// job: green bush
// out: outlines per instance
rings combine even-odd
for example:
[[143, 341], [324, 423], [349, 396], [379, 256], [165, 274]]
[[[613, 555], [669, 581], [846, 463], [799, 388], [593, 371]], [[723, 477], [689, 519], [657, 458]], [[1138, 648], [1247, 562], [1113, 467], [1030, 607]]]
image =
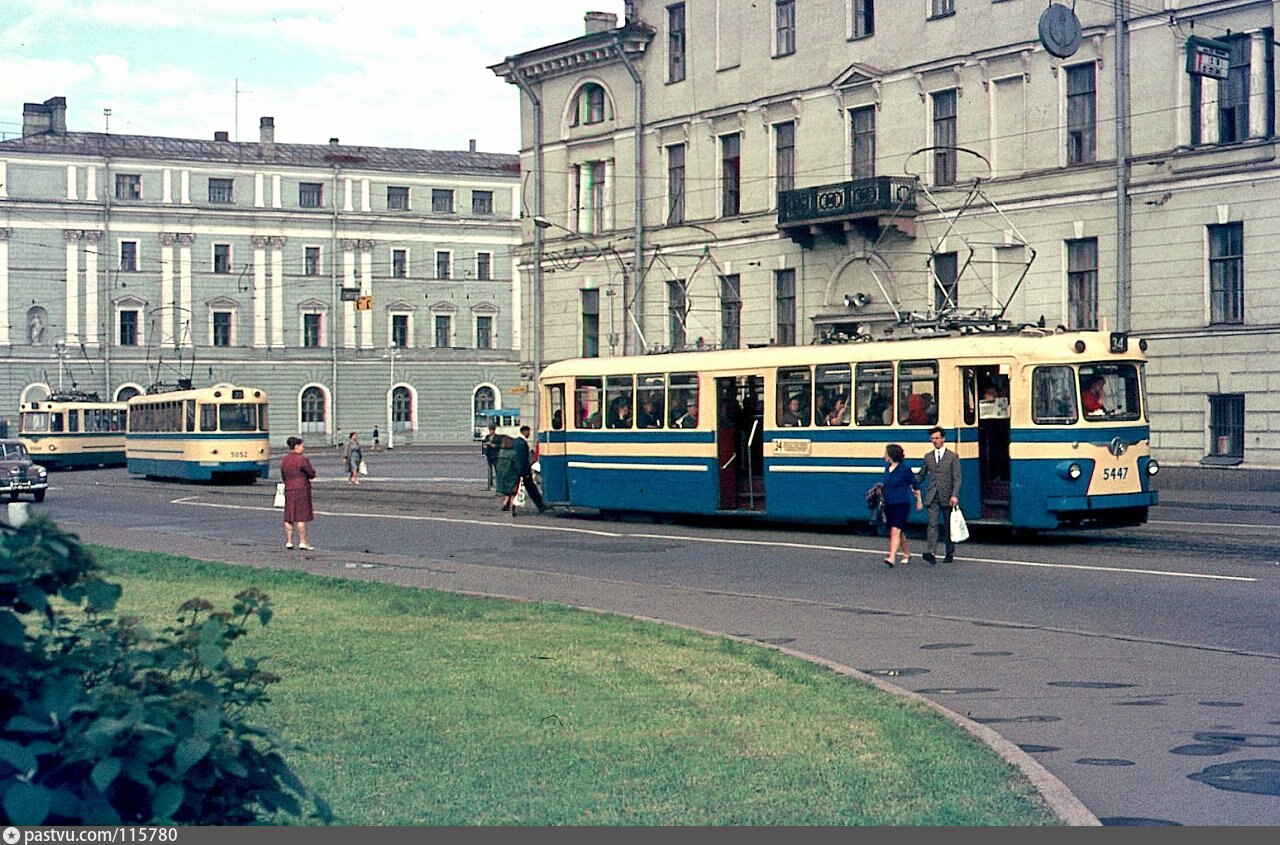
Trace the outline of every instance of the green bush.
[[109, 618], [123, 590], [97, 576], [97, 564], [75, 536], [64, 533], [48, 520], [36, 519], [16, 528], [6, 526], [0, 539], [0, 816], [7, 825], [138, 824], [243, 825], [257, 821], [260, 815], [300, 817], [307, 802], [314, 817], [327, 822], [333, 817], [326, 803], [302, 784], [280, 754], [290, 747], [278, 736], [245, 720], [249, 710], [267, 703], [266, 687], [279, 680], [248, 657], [234, 664], [227, 650], [248, 632], [251, 620], [266, 626], [273, 615], [269, 597], [253, 588], [236, 595], [231, 611], [221, 611], [198, 597], [181, 604], [174, 623], [155, 635], [130, 617]]

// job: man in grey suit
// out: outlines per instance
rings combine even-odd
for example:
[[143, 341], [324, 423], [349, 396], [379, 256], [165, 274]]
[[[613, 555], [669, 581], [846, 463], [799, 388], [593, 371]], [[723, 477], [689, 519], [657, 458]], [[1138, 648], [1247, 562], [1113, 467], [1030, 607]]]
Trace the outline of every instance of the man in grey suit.
[[946, 533], [944, 562], [953, 562], [955, 545], [951, 538], [949, 528], [950, 515], [953, 508], [957, 507], [962, 478], [960, 461], [955, 452], [945, 448], [945, 431], [936, 426], [930, 430], [930, 438], [933, 448], [924, 456], [920, 482], [925, 491], [923, 498], [928, 514], [927, 549], [921, 557], [931, 565], [937, 563], [936, 555], [940, 520]]

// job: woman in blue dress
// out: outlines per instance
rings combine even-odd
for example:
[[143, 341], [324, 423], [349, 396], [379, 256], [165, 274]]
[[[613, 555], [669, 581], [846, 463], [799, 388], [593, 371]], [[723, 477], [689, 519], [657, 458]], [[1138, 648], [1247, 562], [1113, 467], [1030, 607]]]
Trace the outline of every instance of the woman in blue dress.
[[898, 562], [905, 565], [911, 561], [905, 531], [913, 500], [917, 510], [923, 509], [919, 482], [912, 470], [903, 463], [905, 454], [903, 448], [897, 444], [888, 444], [885, 454], [886, 466], [882, 480], [885, 521], [889, 529], [890, 542], [888, 555], [883, 562], [892, 569], [900, 549], [901, 558]]

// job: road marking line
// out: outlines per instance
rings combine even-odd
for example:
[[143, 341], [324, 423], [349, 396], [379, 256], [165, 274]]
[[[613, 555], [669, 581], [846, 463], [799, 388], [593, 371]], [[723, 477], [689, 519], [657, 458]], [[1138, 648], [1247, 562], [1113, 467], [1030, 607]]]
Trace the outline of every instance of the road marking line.
[[[635, 538], [715, 544], [800, 549], [804, 550], [884, 555], [883, 549], [869, 549], [845, 546], [777, 541], [721, 538], [639, 532], [625, 532], [573, 527], [522, 523], [515, 519], [495, 520], [398, 514], [359, 513], [350, 511], [336, 512], [316, 510], [316, 514], [337, 517], [351, 517], [503, 527], [577, 534], [611, 538]], [[1124, 567], [1004, 560], [966, 556], [957, 560], [1015, 567], [1073, 570], [1252, 583], [1258, 581], [1256, 577], [1181, 572]], [[279, 512], [277, 507], [249, 506], [202, 502], [194, 497], [179, 497], [170, 503], [222, 509]]]

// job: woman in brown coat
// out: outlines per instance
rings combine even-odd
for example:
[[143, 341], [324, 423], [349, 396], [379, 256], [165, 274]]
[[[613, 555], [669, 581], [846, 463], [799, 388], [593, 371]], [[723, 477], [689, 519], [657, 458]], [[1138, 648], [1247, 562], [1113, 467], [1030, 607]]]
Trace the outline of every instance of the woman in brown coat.
[[293, 536], [296, 527], [298, 535], [298, 549], [313, 550], [307, 541], [306, 523], [314, 519], [312, 499], [311, 481], [317, 474], [308, 458], [304, 456], [304, 444], [301, 438], [292, 435], [286, 442], [290, 451], [281, 459], [281, 473], [285, 486], [284, 529], [287, 549], [294, 549]]

